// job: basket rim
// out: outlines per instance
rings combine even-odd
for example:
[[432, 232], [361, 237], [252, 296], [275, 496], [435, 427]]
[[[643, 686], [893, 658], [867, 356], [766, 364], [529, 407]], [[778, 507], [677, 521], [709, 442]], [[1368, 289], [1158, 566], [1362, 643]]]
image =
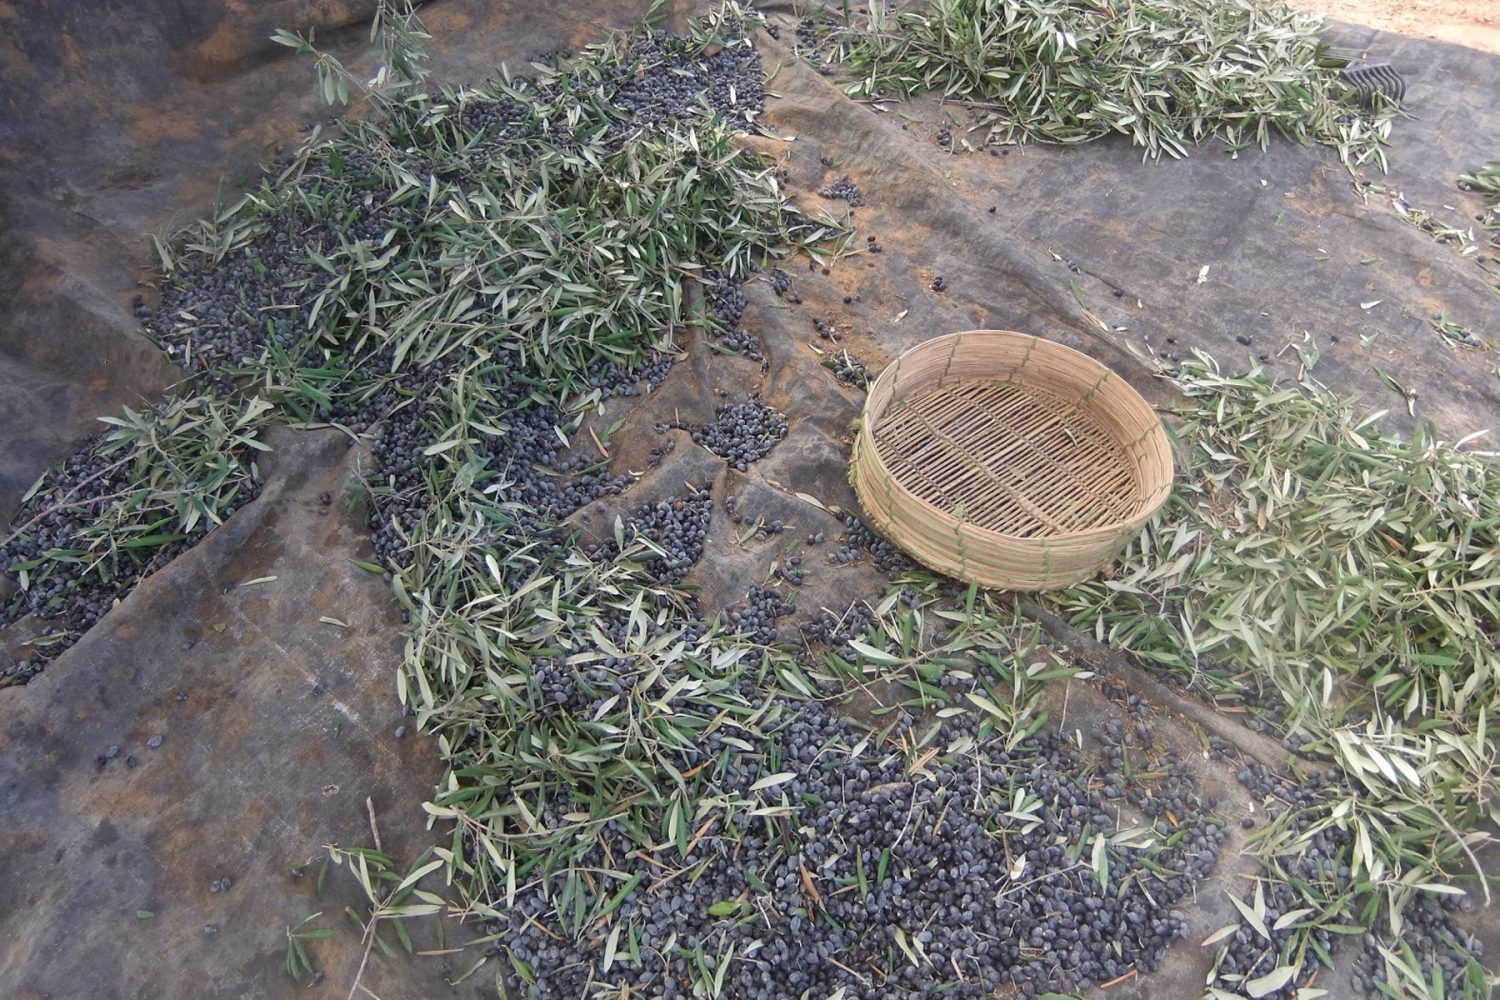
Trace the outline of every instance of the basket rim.
[[[861, 463], [874, 469], [905, 496], [920, 505], [945, 528], [973, 538], [1003, 540], [1024, 547], [1042, 548], [1071, 543], [1101, 543], [1116, 540], [1124, 533], [1136, 532], [1153, 516], [1170, 495], [1176, 472], [1171, 440], [1157, 412], [1126, 379], [1104, 363], [1079, 350], [1036, 335], [1007, 330], [977, 329], [944, 334], [925, 341], [899, 354], [870, 385], [862, 412], [860, 430], [856, 436], [854, 461], [856, 493], [863, 492], [857, 470]], [[1076, 362], [1085, 372], [1086, 378], [1103, 379], [1113, 376], [1127, 392], [1126, 400], [1152, 423], [1142, 439], [1155, 439], [1163, 464], [1159, 483], [1142, 483], [1142, 498], [1134, 515], [1090, 528], [1038, 536], [1019, 535], [979, 526], [955, 516], [915, 493], [889, 468], [876, 445], [873, 428], [895, 397], [891, 385], [898, 376], [901, 360], [915, 354], [931, 353], [951, 344], [954, 357], [958, 355], [964, 338], [978, 341], [1028, 343], [1030, 351], [1041, 351]], [[872, 403], [883, 402], [878, 412], [872, 413]], [[870, 504], [861, 497], [862, 504], [869, 512]]]

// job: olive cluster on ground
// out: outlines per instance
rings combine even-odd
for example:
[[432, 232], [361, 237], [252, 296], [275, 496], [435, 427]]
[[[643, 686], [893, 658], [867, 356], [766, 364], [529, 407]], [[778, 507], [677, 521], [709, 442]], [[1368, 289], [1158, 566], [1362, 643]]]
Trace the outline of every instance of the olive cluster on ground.
[[[1188, 925], [1176, 903], [1213, 867], [1225, 831], [1187, 779], [1172, 773], [1171, 803], [1181, 837], [1140, 848], [1114, 846], [1118, 811], [1073, 744], [1049, 734], [1028, 739], [1012, 748], [979, 732], [979, 712], [945, 720], [938, 745], [965, 738], [974, 744], [966, 753], [918, 764], [899, 748], [917, 720], [903, 716], [884, 740], [867, 736], [817, 702], [781, 705], [784, 724], [761, 739], [707, 737], [699, 760], [713, 765], [713, 791], [725, 800], [764, 804], [718, 823], [686, 852], [644, 850], [620, 829], [609, 829], [578, 865], [607, 865], [621, 876], [644, 875], [640, 888], [621, 904], [609, 969], [599, 940], [560, 941], [546, 929], [556, 883], [540, 878], [513, 900], [498, 947], [517, 969], [521, 994], [537, 998], [574, 995], [588, 983], [621, 985], [648, 996], [688, 997], [696, 984], [722, 974], [723, 995], [784, 998], [831, 995], [841, 989], [851, 998], [933, 995], [980, 998], [1002, 989], [1024, 997], [1074, 989], [1157, 966]], [[1158, 801], [1159, 793], [1138, 782], [1120, 781], [1136, 808]], [[948, 680], [955, 703], [985, 677]], [[549, 803], [547, 820], [561, 824], [570, 802]], [[1100, 837], [1107, 846], [1097, 868], [1092, 846]]]
[[[780, 720], [765, 733], [713, 731], [678, 761], [683, 769], [705, 768], [706, 795], [732, 804], [687, 847], [650, 848], [613, 820], [575, 865], [638, 879], [606, 927], [570, 937], [554, 927], [559, 872], [535, 872], [503, 910], [494, 951], [513, 990], [534, 998], [582, 996], [591, 984], [617, 983], [642, 996], [687, 997], [711, 983], [729, 996], [880, 998], [936, 994], [956, 998], [1064, 992], [1154, 969], [1188, 928], [1178, 904], [1213, 867], [1227, 830], [1185, 771], [1157, 755], [1151, 780], [1132, 776], [1125, 757], [1154, 752], [1142, 700], [1129, 702], [1129, 718], [1095, 734], [1105, 749], [1097, 762], [1062, 737], [1042, 733], [1008, 746], [974, 710], [941, 718], [932, 747], [964, 745], [963, 753], [920, 754], [914, 744], [927, 721], [900, 712], [881, 732], [865, 732], [824, 703], [768, 694], [748, 672], [735, 681], [736, 693]], [[269, 354], [295, 355], [309, 345], [297, 311], [327, 277], [317, 258], [352, 242], [379, 254], [411, 219], [381, 199], [350, 196], [335, 225], [290, 209], [223, 258], [172, 271], [155, 306], [137, 305], [145, 327], [202, 390], [230, 396]], [[300, 417], [373, 433], [370, 526], [380, 563], [399, 573], [419, 524], [431, 514], [443, 443], [455, 420], [432, 391], [454, 374], [437, 361], [417, 363], [385, 347], [350, 354], [338, 376], [300, 401]], [[529, 374], [499, 364], [467, 372], [497, 432], [480, 431], [478, 451], [509, 521], [496, 544], [535, 543], [538, 560], [561, 558], [570, 546], [560, 522], [603, 497], [624, 493], [633, 481], [558, 437], [568, 415], [536, 395]], [[607, 75], [618, 136], [710, 112], [749, 124], [765, 106], [764, 72], [752, 47], [738, 44], [706, 50], [684, 38], [652, 34]], [[695, 644], [717, 626], [766, 646], [782, 642], [853, 662], [876, 617], [864, 602], [807, 616], [791, 638], [784, 627], [813, 560], [795, 555], [726, 609], [689, 607], [683, 641]], [[94, 439], [69, 458], [23, 506], [0, 552], [0, 565], [15, 568], [70, 549], [101, 503], [130, 488], [129, 469]], [[0, 609], [0, 626], [31, 612], [76, 639], [141, 579], [201, 539], [207, 524], [122, 563], [106, 578], [55, 558], [47, 578], [18, 591]], [[688, 485], [683, 493], [637, 507], [585, 555], [603, 564], [644, 542], [643, 571], [665, 585], [678, 585], [702, 557], [716, 503], [708, 486]], [[560, 656], [533, 659], [525, 693], [540, 716], [589, 718], [631, 690], [641, 673], [632, 658], [602, 652], [585, 664]], [[697, 443], [743, 473], [789, 432], [786, 417], [754, 396], [719, 406], [711, 423], [683, 426]], [[480, 137], [474, 153], [501, 155], [569, 137], [538, 132], [522, 100], [471, 103], [460, 120]], [[718, 344], [763, 361], [761, 339], [742, 325], [747, 304], [741, 276], [706, 270], [701, 283]], [[1409, 912], [1409, 940], [1454, 990], [1469, 940], [1440, 908], [1423, 901]], [[852, 513], [824, 564], [870, 563], [893, 579], [916, 566]], [[600, 398], [649, 392], [667, 376], [674, 355], [660, 353], [634, 365], [600, 361], [583, 379]], [[1328, 830], [1296, 865], [1298, 876], [1348, 885], [1347, 835]], [[1241, 927], [1230, 939], [1220, 972], [1263, 975], [1278, 946]], [[969, 706], [991, 679], [981, 667], [944, 678], [938, 710]], [[1319, 790], [1285, 782], [1254, 764], [1240, 775], [1253, 792], [1295, 803]], [[313, 165], [369, 189], [381, 184], [372, 152]], [[841, 383], [867, 385], [866, 365], [842, 350], [827, 365]], [[1375, 995], [1380, 959], [1373, 940], [1357, 963], [1357, 981]], [[606, 639], [623, 649], [629, 612], [614, 608], [600, 620]], [[859, 187], [843, 175], [819, 193], [855, 207], [864, 203]], [[768, 270], [772, 293], [793, 305], [801, 301], [786, 270]], [[564, 797], [548, 801], [541, 823], [564, 827], [575, 806]], [[1268, 915], [1296, 907], [1290, 887], [1271, 884]], [[817, 48], [828, 25], [810, 20], [797, 28], [802, 47]], [[226, 517], [259, 492], [253, 484], [218, 513]], [[1153, 832], [1123, 840], [1120, 828], [1134, 823]], [[839, 340], [836, 323], [817, 321], [824, 340]], [[778, 522], [758, 528], [767, 538], [786, 529]]]
[[690, 429], [694, 441], [725, 460], [740, 473], [768, 453], [775, 444], [787, 434], [788, 426], [785, 416], [756, 398], [717, 407], [715, 421]]
[[[1313, 825], [1327, 810], [1319, 807], [1326, 797], [1350, 792], [1337, 769], [1314, 770], [1296, 781], [1253, 759], [1245, 759], [1237, 771], [1237, 779], [1272, 818], [1287, 814], [1296, 832], [1307, 838], [1294, 853], [1277, 858], [1288, 876], [1299, 885], [1313, 887], [1326, 899], [1352, 898], [1356, 884], [1350, 856], [1355, 837], [1348, 831], [1334, 826], [1314, 830]], [[1457, 924], [1451, 912], [1469, 905], [1464, 896], [1413, 897], [1403, 912], [1404, 931], [1397, 943], [1387, 927], [1369, 927], [1355, 960], [1353, 982], [1357, 989], [1372, 998], [1385, 996], [1386, 970], [1379, 948], [1411, 948], [1430, 982], [1441, 978], [1446, 996], [1461, 996], [1469, 958], [1483, 956], [1482, 942]], [[1277, 927], [1282, 918], [1309, 905], [1286, 878], [1263, 879], [1265, 934], [1247, 922], [1238, 927], [1224, 945], [1218, 975], [1238, 975], [1251, 980], [1271, 974], [1299, 928], [1296, 920]], [[1308, 986], [1317, 972], [1317, 963], [1307, 962], [1296, 978], [1264, 995], [1275, 1000], [1294, 1000], [1300, 987]], [[1335, 953], [1346, 937], [1320, 925], [1309, 932], [1313, 946], [1329, 956]]]
[[[183, 532], [162, 525], [115, 540], [120, 544], [104, 544], [87, 533], [125, 508], [140, 491], [140, 463], [149, 459], [140, 445], [114, 446], [103, 434], [90, 438], [44, 479], [23, 503], [0, 541], [0, 565], [19, 585], [10, 594], [0, 587], [0, 628], [9, 625], [30, 614], [42, 622], [28, 656], [0, 666], [0, 686], [25, 682], [73, 645], [141, 580], [192, 547], [206, 535], [213, 522], [204, 519]], [[232, 467], [239, 486], [226, 492], [218, 515], [224, 519], [260, 494], [260, 482], [252, 464], [237, 454], [221, 457]]]
[[[307, 162], [300, 178], [338, 180], [325, 190], [339, 203], [314, 209], [292, 198], [256, 235], [209, 259], [163, 259], [167, 272], [154, 305], [137, 296], [135, 310], [147, 332], [190, 377], [184, 387], [231, 398], [267, 366], [268, 351], [303, 363], [323, 345], [302, 324], [306, 304], [329, 278], [321, 261], [352, 243], [405, 260], [410, 252], [399, 235], [416, 222], [412, 210], [365, 193], [390, 194], [375, 150], [344, 150]], [[117, 499], [130, 491], [129, 465], [107, 466], [94, 438], [54, 470], [16, 516], [0, 553], [0, 568], [25, 585], [0, 593], [0, 626], [30, 612], [47, 621], [51, 640], [0, 673], [11, 684], [28, 678], [62, 652], [142, 579], [197, 542], [207, 531], [201, 525], [185, 536], [134, 550], [139, 557], [111, 566], [106, 580], [82, 563], [71, 564], [76, 529], [91, 523], [103, 498]], [[375, 543], [383, 563], [391, 567], [424, 501], [422, 449], [434, 443], [433, 415], [423, 403], [447, 373], [441, 364], [399, 362], [391, 346], [349, 352], [319, 393], [282, 401], [297, 419], [330, 423], [358, 433], [374, 429]], [[715, 115], [748, 125], [765, 106], [764, 75], [755, 49], [742, 43], [709, 51], [689, 38], [657, 33], [635, 38], [630, 58], [605, 71], [601, 85], [618, 111], [611, 130], [621, 139], [647, 128]], [[492, 443], [490, 459], [513, 477], [509, 494], [527, 528], [541, 531], [569, 510], [620, 489], [625, 481], [560, 454], [554, 428], [566, 422], [562, 413], [533, 399], [527, 386], [496, 374], [493, 400], [508, 416], [510, 436]], [[566, 143], [569, 137], [542, 133], [525, 100], [500, 99], [467, 103], [459, 119], [477, 135], [470, 155], [524, 155], [545, 143]], [[675, 357], [663, 353], [632, 367], [601, 361], [585, 378], [605, 398], [648, 391], [664, 378]], [[557, 84], [514, 83], [544, 100]], [[17, 567], [46, 563], [50, 572], [22, 578]], [[226, 517], [258, 490], [215, 513]], [[741, 334], [745, 348], [759, 357], [753, 335]]]

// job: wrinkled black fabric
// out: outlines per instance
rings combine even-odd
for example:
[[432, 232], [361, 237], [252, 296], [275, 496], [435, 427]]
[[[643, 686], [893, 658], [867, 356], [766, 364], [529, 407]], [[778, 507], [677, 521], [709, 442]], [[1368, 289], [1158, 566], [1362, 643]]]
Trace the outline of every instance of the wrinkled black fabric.
[[[704, 557], [686, 577], [708, 611], [732, 605], [798, 552], [804, 576], [783, 629], [883, 592], [886, 576], [868, 559], [831, 564], [855, 501], [845, 479], [850, 429], [864, 395], [821, 364], [845, 349], [874, 374], [901, 350], [937, 334], [975, 327], [1012, 328], [1055, 338], [1111, 364], [1158, 404], [1170, 397], [1141, 355], [1180, 356], [1198, 346], [1232, 367], [1259, 355], [1290, 376], [1306, 332], [1322, 352], [1316, 376], [1407, 421], [1406, 404], [1374, 372], [1380, 367], [1415, 393], [1415, 409], [1450, 439], [1500, 423], [1493, 354], [1448, 347], [1428, 325], [1440, 309], [1484, 339], [1500, 338], [1500, 309], [1479, 268], [1400, 219], [1385, 196], [1362, 198], [1331, 150], [1275, 145], [1233, 156], [1210, 144], [1186, 160], [1147, 163], [1123, 140], [956, 155], [935, 141], [951, 110], [930, 97], [884, 111], [846, 99], [834, 81], [792, 57], [793, 4], [770, 8], [781, 38], [755, 33], [771, 73], [766, 136], [746, 140], [782, 163], [792, 195], [808, 210], [844, 216], [851, 204], [818, 191], [858, 185], [856, 253], [822, 270], [787, 261], [779, 298], [768, 274], [747, 284], [744, 327], [761, 340], [764, 363], [715, 353], [696, 331], [683, 337], [687, 355], [655, 394], [611, 401], [597, 426], [626, 421], [609, 443], [611, 470], [643, 474], [632, 490], [573, 515], [584, 535], [604, 539], [615, 516], [692, 486], [711, 486], [716, 504]], [[339, 434], [279, 432], [264, 495], [139, 590], [28, 686], [0, 691], [0, 874], [11, 902], [0, 911], [0, 979], [8, 996], [240, 997], [301, 994], [281, 969], [286, 927], [321, 909], [331, 927], [355, 891], [335, 876], [325, 899], [290, 871], [327, 841], [370, 842], [369, 796], [386, 845], [408, 860], [431, 840], [420, 807], [438, 776], [437, 749], [402, 724], [392, 679], [400, 657], [399, 618], [382, 581], [350, 562], [369, 555], [362, 512], [347, 503], [363, 455]], [[49, 0], [0, 12], [0, 254], [10, 280], [0, 286], [0, 511], [10, 516], [25, 488], [118, 406], [156, 397], [176, 376], [129, 308], [150, 255], [147, 234], [168, 232], [210, 209], [220, 178], [232, 192], [272, 153], [330, 114], [313, 95], [311, 66], [266, 40], [272, 29], [321, 21], [319, 36], [350, 58], [363, 51], [369, 2], [98, 5]], [[1407, 78], [1409, 118], [1397, 122], [1386, 184], [1444, 219], [1472, 220], [1482, 202], [1455, 189], [1455, 176], [1500, 154], [1500, 58], [1440, 43], [1338, 27], [1335, 48], [1389, 59]], [[424, 8], [438, 74], [476, 81], [503, 58], [520, 71], [530, 58], [575, 48], [640, 16], [645, 4], [557, 7], [450, 0]], [[742, 473], [662, 424], [700, 425], [753, 391], [787, 417], [788, 434]], [[441, 996], [477, 954], [391, 963], [376, 956], [364, 982], [382, 997]], [[1112, 988], [1110, 996], [1196, 996], [1210, 954], [1189, 941], [1156, 977]], [[348, 990], [362, 954], [355, 932], [314, 946], [331, 990]], [[1115, 709], [1091, 689], [1074, 686], [1067, 725], [1085, 728]], [[1221, 893], [1206, 886], [1192, 920], [1197, 940], [1231, 918]], [[1245, 807], [1232, 776], [1203, 767], [1228, 816]], [[472, 996], [490, 970], [454, 993]], [[755, 519], [783, 527], [758, 538]], [[1196, 753], [1184, 725], [1180, 752]]]

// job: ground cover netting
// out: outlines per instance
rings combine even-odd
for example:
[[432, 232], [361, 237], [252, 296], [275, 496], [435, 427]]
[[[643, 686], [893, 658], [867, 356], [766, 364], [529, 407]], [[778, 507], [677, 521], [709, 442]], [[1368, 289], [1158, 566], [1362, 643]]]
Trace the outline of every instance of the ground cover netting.
[[[767, 168], [730, 146], [730, 137], [763, 103], [758, 56], [744, 43], [706, 56], [702, 40], [648, 34], [628, 54], [606, 48], [551, 80], [497, 80], [489, 90], [443, 95], [457, 106], [389, 105], [375, 121], [345, 121], [337, 139], [310, 142], [246, 197], [220, 210], [178, 245], [156, 244], [163, 277], [158, 306], [136, 305], [150, 333], [190, 373], [180, 397], [197, 393], [209, 421], [233, 420], [234, 394], [255, 392], [299, 423], [331, 423], [359, 433], [384, 420], [375, 449], [383, 470], [373, 478], [397, 498], [382, 506], [394, 512], [435, 456], [463, 439], [444, 436], [460, 425], [485, 440], [496, 475], [517, 477], [508, 499], [551, 523], [617, 482], [581, 473], [576, 457], [564, 456], [564, 431], [578, 406], [659, 381], [670, 363], [671, 330], [695, 315], [685, 298], [690, 276], [709, 265], [739, 275], [770, 245], [804, 242], [829, 232], [788, 211]], [[55, 615], [70, 598], [28, 563], [73, 558], [63, 541], [32, 532], [8, 541], [8, 563], [30, 593], [11, 602]], [[233, 506], [233, 495], [179, 511], [186, 532]], [[78, 462], [39, 485], [38, 494], [68, 490], [97, 471]], [[132, 540], [144, 565], [169, 534], [166, 522]], [[470, 395], [433, 390], [457, 373]], [[480, 405], [502, 425], [467, 423]], [[141, 574], [125, 572], [111, 596], [120, 597]], [[703, 92], [685, 65], [718, 88]], [[699, 117], [676, 120], [690, 104]]]
[[[919, 575], [892, 545], [845, 512], [842, 548], [792, 555], [719, 607], [685, 583], [724, 518], [750, 543], [776, 543], [784, 530], [704, 478], [624, 511], [593, 543], [573, 537], [569, 516], [629, 490], [639, 473], [608, 463], [613, 429], [584, 415], [658, 391], [686, 351], [688, 327], [707, 326], [712, 348], [770, 367], [761, 333], [746, 327], [745, 280], [764, 280], [787, 305], [801, 302], [786, 268], [882, 244], [785, 201], [784, 170], [738, 144], [766, 100], [762, 68], [733, 11], [682, 36], [634, 35], [475, 90], [419, 96], [419, 77], [276, 165], [263, 183], [178, 242], [158, 242], [162, 295], [139, 314], [189, 379], [168, 404], [125, 418], [134, 435], [93, 444], [31, 497], [15, 553], [26, 576], [9, 612], [61, 616], [61, 628], [25, 673], [64, 648], [137, 582], [255, 495], [257, 433], [271, 416], [370, 435], [365, 490], [379, 571], [389, 574], [407, 625], [398, 692], [420, 731], [435, 734], [447, 769], [429, 806], [443, 842], [407, 870], [444, 878], [454, 908], [474, 918], [487, 953], [476, 967], [501, 995], [954, 996], [1073, 991], [1149, 973], [1187, 932], [1194, 889], [1215, 866], [1231, 827], [1181, 764], [1155, 742], [1143, 703], [1089, 737], [1044, 729], [1046, 683], [1081, 678], [1065, 654], [1037, 648], [1010, 608]], [[1339, 939], [1369, 929], [1356, 981], [1375, 994], [1484, 990], [1475, 943], [1438, 907], [1483, 839], [1468, 833], [1486, 806], [1485, 672], [1468, 692], [1444, 688], [1446, 656], [1484, 666], [1484, 647], [1426, 649], [1373, 679], [1351, 671], [1347, 708], [1298, 701], [1313, 674], [1297, 662], [1233, 663], [1212, 695], [1266, 709], [1290, 691], [1292, 711], [1265, 715], [1315, 756], [1342, 732], [1331, 775], [1295, 781], [1247, 763], [1242, 782], [1267, 808], [1261, 875], [1222, 935], [1210, 987], [1224, 995], [1310, 996]], [[774, 461], [798, 413], [740, 380], [696, 420], [661, 421], [719, 459], [717, 477]], [[1167, 656], [1199, 642], [1168, 599], [1132, 605], [1116, 577], [1091, 613], [1153, 624], [1151, 642], [1101, 630], [1171, 675]], [[389, 855], [343, 853], [381, 868], [365, 932], [383, 948], [411, 947], [401, 922], [428, 914]], [[820, 565], [873, 564], [907, 586], [837, 614], [799, 600]], [[164, 483], [106, 478], [150, 447], [190, 445], [207, 432], [219, 464]], [[845, 343], [856, 324], [830, 312], [812, 324], [831, 373], [853, 392], [868, 377]], [[120, 532], [77, 536], [69, 505], [86, 502], [91, 517], [125, 489], [153, 501], [115, 514], [138, 545], [116, 545]], [[880, 196], [831, 162], [821, 199], [862, 211]], [[1402, 720], [1459, 719], [1462, 747], [1414, 746]], [[1487, 615], [1485, 588], [1457, 584], [1465, 614]], [[1240, 398], [1206, 377], [1179, 387], [1234, 404]], [[289, 929], [287, 971], [304, 980], [316, 973], [294, 950]], [[1332, 109], [1337, 127], [1368, 128], [1360, 112]], [[325, 62], [325, 86], [358, 85]], [[1405, 794], [1459, 789], [1451, 802]], [[922, 286], [943, 294], [947, 279], [923, 275]], [[1364, 796], [1390, 815], [1360, 815]]]
[[138, 412], [130, 409], [105, 421], [115, 428], [94, 438], [32, 488], [0, 546], [0, 559], [20, 586], [0, 609], [0, 624], [9, 624], [30, 613], [47, 624], [32, 645], [36, 655], [0, 671], [0, 686], [24, 681], [75, 641], [145, 576], [159, 569], [260, 493], [255, 455], [268, 447], [258, 437], [272, 407], [258, 398], [231, 404], [204, 395], [185, 395]]
[[1336, 767], [1313, 771], [1313, 784], [1273, 786], [1254, 768], [1239, 775], [1263, 797], [1276, 801], [1275, 821], [1259, 837], [1278, 917], [1295, 910], [1302, 919], [1283, 926], [1280, 940], [1243, 926], [1221, 957], [1220, 971], [1280, 977], [1285, 991], [1308, 981], [1333, 944], [1326, 928], [1400, 936], [1407, 910], [1425, 935], [1433, 922], [1445, 928], [1443, 961], [1370, 943], [1360, 981], [1377, 991], [1386, 971], [1401, 983], [1445, 981], [1448, 993], [1479, 996], [1490, 987], [1466, 936], [1445, 924], [1433, 900], [1459, 903], [1462, 883], [1487, 900], [1489, 876], [1475, 854], [1490, 843], [1496, 758], [1489, 721], [1497, 709], [1494, 582], [1487, 569], [1494, 558], [1497, 490], [1491, 459], [1418, 430], [1410, 439], [1381, 431], [1382, 412], [1365, 413], [1312, 379], [1316, 348], [1307, 348], [1301, 382], [1278, 382], [1261, 369], [1229, 376], [1202, 355], [1172, 374], [1186, 396], [1176, 427], [1184, 458], [1183, 487], [1122, 560], [1120, 571], [1057, 595], [1052, 602], [1113, 646], [1134, 652], [1180, 684], [1251, 713], [1250, 725], [1277, 732], [1293, 750]]
[[[755, 586], [722, 616], [673, 586], [700, 556], [714, 502], [704, 487], [644, 507], [587, 550], [558, 529], [563, 517], [630, 484], [570, 447], [580, 407], [652, 388], [670, 369], [673, 328], [710, 318], [687, 303], [694, 271], [714, 289], [732, 288], [769, 253], [833, 242], [839, 229], [806, 221], [780, 198], [772, 172], [729, 143], [762, 103], [759, 64], [734, 15], [708, 26], [722, 41], [644, 35], [594, 51], [537, 80], [500, 80], [492, 90], [401, 102], [303, 147], [276, 175], [177, 244], [159, 244], [161, 303], [137, 309], [213, 415], [254, 390], [253, 419], [275, 406], [294, 421], [374, 432], [371, 508], [376, 551], [406, 610], [409, 647], [398, 690], [422, 730], [436, 733], [450, 769], [428, 811], [453, 825], [453, 844], [434, 851], [455, 891], [489, 921], [507, 987], [530, 996], [616, 992], [881, 996], [934, 989], [981, 997], [1003, 983], [1032, 992], [1073, 988], [1152, 967], [1186, 928], [1174, 904], [1213, 863], [1222, 826], [1184, 785], [1174, 795], [1174, 831], [1122, 830], [1061, 739], [992, 730], [1021, 724], [987, 694], [986, 669], [1010, 677], [1003, 630], [991, 629], [976, 655], [927, 665], [928, 709], [972, 699], [920, 734], [906, 709], [875, 733], [841, 720], [815, 698], [838, 688], [834, 678], [773, 648], [795, 604], [782, 589]], [[753, 397], [721, 405], [713, 422], [690, 428], [694, 441], [742, 472], [786, 435], [786, 419]], [[185, 531], [232, 513], [240, 494], [224, 490], [181, 518]], [[22, 581], [33, 600], [101, 609], [46, 577]], [[743, 305], [721, 291], [709, 297], [731, 339]], [[289, 938], [288, 972], [311, 974], [304, 929]], [[143, 538], [164, 559], [190, 539]], [[876, 542], [854, 530], [845, 559]], [[66, 556], [37, 540], [42, 564]]]

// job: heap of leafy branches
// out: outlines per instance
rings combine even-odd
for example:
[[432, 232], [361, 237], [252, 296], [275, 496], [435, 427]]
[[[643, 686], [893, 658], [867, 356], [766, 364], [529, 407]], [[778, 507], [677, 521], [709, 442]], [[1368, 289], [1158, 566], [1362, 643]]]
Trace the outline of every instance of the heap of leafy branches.
[[1382, 148], [1394, 111], [1387, 107], [1372, 113], [1362, 109], [1320, 44], [1316, 19], [1277, 4], [1241, 0], [1132, 0], [1100, 3], [1089, 0], [935, 0], [914, 9], [887, 16], [873, 3], [870, 15], [837, 31], [834, 49], [860, 77], [847, 89], [860, 97], [936, 91], [988, 111], [993, 141], [1083, 142], [1115, 132], [1128, 137], [1150, 156], [1185, 156], [1192, 146], [1218, 135], [1233, 147], [1267, 144], [1274, 133], [1300, 143], [1333, 145], [1346, 164], [1385, 163]]

